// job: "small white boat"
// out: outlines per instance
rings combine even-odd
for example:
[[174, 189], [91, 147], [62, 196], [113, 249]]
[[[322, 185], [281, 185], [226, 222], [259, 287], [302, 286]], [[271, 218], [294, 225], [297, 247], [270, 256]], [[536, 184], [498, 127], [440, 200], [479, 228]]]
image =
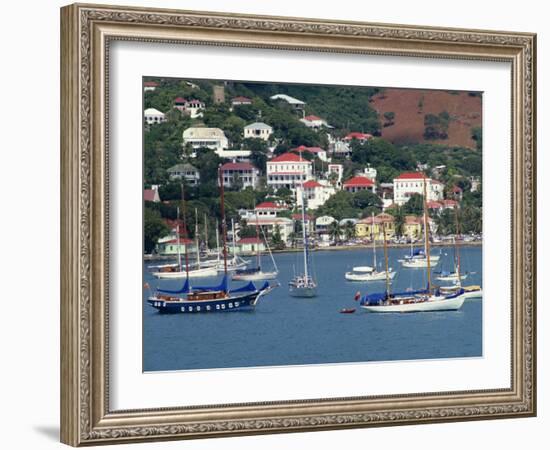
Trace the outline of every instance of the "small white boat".
[[[383, 281], [387, 278], [392, 279], [395, 277], [396, 273], [390, 268], [387, 273], [384, 271], [376, 271], [371, 267], [366, 266], [362, 267], [354, 267], [352, 271], [345, 273], [345, 279], [349, 281], [367, 282], [370, 281]], [[369, 270], [364, 270], [368, 268]]]
[[[415, 258], [417, 257], [408, 259], [402, 261], [402, 266], [405, 268], [428, 268], [428, 261], [426, 257], [419, 258]], [[439, 261], [439, 256], [430, 256], [430, 266], [437, 265]]]
[[215, 268], [200, 268], [198, 269], [192, 269], [187, 271], [183, 270], [179, 270], [171, 271], [170, 270], [164, 271], [162, 270], [151, 274], [158, 279], [181, 279], [189, 277], [190, 278], [202, 278], [213, 277], [217, 276], [218, 272]]
[[[441, 272], [436, 278], [437, 280], [442, 281], [451, 281], [456, 282], [459, 278], [458, 272], [450, 273]], [[460, 275], [460, 280], [463, 280], [467, 278], [468, 274], [464, 274]]]

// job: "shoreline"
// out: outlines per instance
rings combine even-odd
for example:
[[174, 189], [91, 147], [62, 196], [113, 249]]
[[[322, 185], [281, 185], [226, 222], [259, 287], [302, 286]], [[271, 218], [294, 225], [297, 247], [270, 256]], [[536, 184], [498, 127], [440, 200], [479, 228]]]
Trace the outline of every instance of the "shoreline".
[[[330, 251], [359, 250], [371, 249], [375, 246], [372, 243], [368, 244], [341, 245], [322, 247], [317, 247], [309, 250], [313, 252]], [[143, 261], [153, 261], [170, 260], [177, 257], [177, 255], [143, 255]], [[295, 253], [303, 251], [303, 247], [297, 247], [295, 248], [288, 248], [277, 250], [272, 248], [271, 252], [274, 254]], [[458, 247], [479, 247], [483, 245], [483, 241], [473, 241], [471, 242], [463, 243], [458, 243]], [[410, 248], [411, 244], [400, 244], [393, 243], [387, 244], [387, 248]], [[451, 247], [455, 245], [453, 243], [442, 242], [438, 243], [431, 243], [430, 247]], [[240, 253], [237, 255], [245, 257], [253, 256], [257, 253], [247, 253]], [[423, 247], [423, 243], [412, 244], [414, 248]], [[377, 244], [377, 248], [381, 248], [382, 244]]]

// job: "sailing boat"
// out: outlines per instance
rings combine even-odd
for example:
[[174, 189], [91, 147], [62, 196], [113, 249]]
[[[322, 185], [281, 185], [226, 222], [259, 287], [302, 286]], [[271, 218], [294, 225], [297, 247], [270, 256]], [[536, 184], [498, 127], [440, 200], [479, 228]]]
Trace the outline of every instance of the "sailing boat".
[[260, 299], [277, 286], [271, 285], [267, 281], [259, 288], [251, 282], [239, 288], [233, 289], [229, 288], [227, 265], [226, 224], [224, 206], [224, 190], [221, 170], [219, 170], [221, 195], [221, 207], [222, 223], [223, 245], [224, 275], [221, 282], [218, 286], [206, 287], [190, 286], [188, 264], [186, 260], [187, 278], [182, 288], [177, 290], [158, 289], [147, 301], [149, 305], [162, 313], [194, 313], [248, 310], [253, 309]]
[[[426, 245], [427, 285], [426, 289], [412, 292], [394, 293], [390, 293], [390, 286], [389, 277], [386, 275], [386, 288], [385, 292], [366, 295], [362, 298], [360, 304], [361, 308], [373, 313], [410, 312], [447, 311], [460, 309], [464, 302], [463, 293], [465, 292], [460, 288], [453, 292], [446, 295], [441, 293], [440, 289], [432, 290], [431, 281], [431, 264], [429, 238], [428, 215], [426, 188], [426, 180], [424, 176], [424, 236]], [[387, 271], [388, 260], [387, 255], [387, 246], [385, 236], [385, 223], [383, 227], [384, 233], [384, 248], [386, 267]]]
[[263, 271], [261, 265], [260, 235], [259, 231], [261, 227], [259, 226], [257, 214], [256, 215], [256, 228], [257, 250], [256, 254], [257, 260], [257, 266], [252, 268], [242, 269], [238, 269], [231, 279], [236, 280], [269, 280], [276, 279], [278, 274], [278, 270], [263, 229], [261, 229], [265, 243], [274, 267], [274, 271]]
[[296, 275], [289, 283], [289, 292], [291, 296], [298, 297], [315, 297], [317, 294], [317, 285], [314, 279], [308, 272], [308, 265], [309, 255], [306, 220], [306, 200], [304, 194], [304, 189], [302, 189], [302, 225], [303, 245], [304, 275]]
[[177, 228], [178, 260], [178, 266], [173, 266], [159, 267], [157, 272], [153, 272], [152, 274], [155, 278], [160, 279], [204, 278], [209, 277], [216, 276], [218, 271], [214, 268], [200, 266], [200, 253], [198, 237], [198, 232], [196, 232], [197, 267], [191, 270], [189, 268], [187, 241], [187, 235], [186, 214], [184, 194], [184, 185], [181, 184], [184, 237], [184, 245], [186, 266], [184, 271], [181, 266], [180, 239], [179, 226], [178, 224]]
[[468, 275], [467, 273], [461, 274], [459, 268], [459, 259], [457, 246], [457, 242], [456, 238], [453, 238], [453, 244], [455, 248], [455, 267], [454, 272], [443, 271], [439, 272], [436, 278], [439, 281], [449, 281], [454, 282], [459, 284], [460, 281], [466, 279]]
[[372, 216], [371, 236], [373, 241], [373, 266], [354, 266], [351, 272], [346, 272], [345, 275], [346, 280], [353, 281], [382, 281], [386, 279], [386, 274], [392, 280], [396, 274], [390, 267], [388, 275], [385, 271], [378, 271], [377, 267], [376, 252], [376, 237], [374, 234], [374, 212]]

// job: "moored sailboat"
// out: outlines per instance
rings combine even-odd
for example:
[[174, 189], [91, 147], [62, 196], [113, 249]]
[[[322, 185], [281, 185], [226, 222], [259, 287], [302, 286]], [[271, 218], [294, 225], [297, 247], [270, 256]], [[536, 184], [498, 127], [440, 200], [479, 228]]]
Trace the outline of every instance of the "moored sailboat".
[[[220, 312], [253, 309], [261, 298], [271, 291], [275, 287], [266, 282], [259, 288], [251, 282], [238, 288], [230, 288], [228, 279], [227, 264], [226, 225], [224, 206], [224, 189], [220, 171], [221, 210], [222, 220], [224, 275], [220, 284], [216, 286], [202, 287], [197, 286], [191, 287], [189, 277], [187, 277], [183, 287], [177, 290], [157, 289], [156, 293], [147, 299], [148, 304], [162, 313], [189, 313]], [[189, 273], [187, 266], [185, 271]], [[188, 260], [185, 265], [188, 266]]]
[[308, 238], [306, 220], [305, 207], [306, 200], [304, 195], [304, 191], [302, 188], [302, 224], [303, 250], [304, 273], [301, 275], [295, 275], [293, 279], [289, 283], [289, 292], [291, 296], [298, 297], [315, 297], [317, 294], [317, 284], [313, 277], [309, 273], [309, 266], [308, 268], [309, 259]]

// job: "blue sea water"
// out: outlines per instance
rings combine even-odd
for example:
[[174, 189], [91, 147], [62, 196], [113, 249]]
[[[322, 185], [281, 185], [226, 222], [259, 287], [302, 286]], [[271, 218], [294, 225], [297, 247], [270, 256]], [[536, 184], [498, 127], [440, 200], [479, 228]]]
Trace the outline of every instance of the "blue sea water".
[[[295, 298], [288, 295], [288, 283], [294, 274], [294, 268], [300, 272], [302, 267], [301, 253], [275, 254], [281, 286], [262, 298], [254, 311], [238, 311], [222, 313], [187, 314], [160, 314], [146, 303], [146, 290], [143, 299], [143, 371], [155, 371], [272, 366], [465, 357], [482, 356], [482, 300], [467, 300], [459, 311], [400, 314], [372, 314], [360, 309], [353, 297], [358, 290], [363, 294], [384, 291], [385, 282], [355, 283], [344, 280], [344, 273], [356, 265], [372, 265], [372, 249], [351, 249], [338, 251], [317, 251], [312, 254], [314, 274], [318, 282], [318, 296], [313, 298]], [[392, 289], [422, 288], [426, 285], [425, 269], [403, 269], [397, 260], [409, 252], [406, 248], [390, 248], [388, 265], [398, 272], [392, 284]], [[464, 284], [482, 284], [482, 247], [472, 246], [461, 248], [461, 272], [470, 272]], [[441, 260], [433, 271], [452, 270], [453, 250], [450, 246], [434, 249], [433, 255], [441, 252]], [[183, 280], [156, 280], [144, 269], [145, 281], [154, 287], [160, 283], [164, 288], [173, 289], [182, 286]], [[218, 278], [197, 280], [197, 284], [217, 284]], [[342, 314], [338, 312], [345, 307], [358, 308], [354, 314]], [[384, 258], [380, 248], [377, 253], [379, 264]], [[266, 271], [271, 263], [265, 258]]]

